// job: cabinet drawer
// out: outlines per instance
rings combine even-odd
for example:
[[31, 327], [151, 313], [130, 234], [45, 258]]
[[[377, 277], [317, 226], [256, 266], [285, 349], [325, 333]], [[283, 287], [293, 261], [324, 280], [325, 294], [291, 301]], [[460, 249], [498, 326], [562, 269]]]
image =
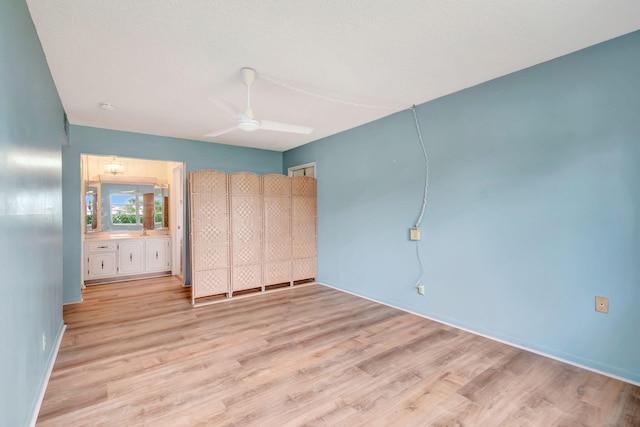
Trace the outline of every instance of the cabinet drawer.
[[88, 243], [88, 250], [90, 253], [99, 252], [107, 252], [112, 251], [110, 252], [116, 251], [117, 247], [117, 242], [112, 242], [102, 241], [100, 242], [96, 242]]

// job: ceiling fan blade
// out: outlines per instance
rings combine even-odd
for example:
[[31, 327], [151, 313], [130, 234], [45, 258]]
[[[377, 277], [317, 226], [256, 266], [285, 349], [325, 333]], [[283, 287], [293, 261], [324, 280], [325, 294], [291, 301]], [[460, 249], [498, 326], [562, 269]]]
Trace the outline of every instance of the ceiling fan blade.
[[238, 108], [232, 103], [225, 99], [213, 98], [208, 99], [221, 109], [225, 111], [229, 114], [235, 118], [238, 118], [242, 111], [242, 110]]
[[265, 130], [278, 131], [283, 132], [303, 134], [310, 134], [314, 129], [310, 127], [289, 124], [262, 120], [260, 122], [260, 129]]
[[233, 126], [228, 128], [212, 132], [208, 134], [204, 135], [204, 137], [208, 137], [211, 138], [219, 136], [233, 131], [239, 128], [237, 126]]

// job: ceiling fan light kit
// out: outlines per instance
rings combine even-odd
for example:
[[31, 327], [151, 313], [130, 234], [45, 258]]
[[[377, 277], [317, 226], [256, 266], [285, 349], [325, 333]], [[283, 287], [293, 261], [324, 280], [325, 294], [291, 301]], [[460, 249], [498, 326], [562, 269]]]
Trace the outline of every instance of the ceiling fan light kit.
[[255, 118], [251, 106], [251, 99], [250, 86], [255, 82], [256, 73], [254, 69], [245, 67], [241, 69], [240, 73], [244, 84], [247, 88], [247, 106], [243, 111], [233, 115], [238, 118], [236, 125], [226, 129], [215, 131], [204, 136], [207, 137], [216, 137], [233, 131], [238, 129], [247, 132], [253, 132], [260, 129], [264, 130], [302, 134], [310, 134], [314, 129], [310, 127], [289, 124], [269, 121], [260, 121]]

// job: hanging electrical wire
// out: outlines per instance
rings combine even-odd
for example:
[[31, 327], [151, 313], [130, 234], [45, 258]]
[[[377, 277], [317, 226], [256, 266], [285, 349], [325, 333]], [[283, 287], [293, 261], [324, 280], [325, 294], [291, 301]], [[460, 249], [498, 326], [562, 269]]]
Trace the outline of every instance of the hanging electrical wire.
[[327, 101], [355, 107], [371, 109], [390, 110], [400, 110], [406, 108], [406, 106], [390, 105], [377, 105], [354, 102], [328, 96], [310, 91], [294, 86], [270, 76], [260, 73], [260, 77], [272, 83], [292, 91]]
[[429, 161], [427, 152], [420, 127], [416, 111], [415, 104], [411, 108], [413, 115], [417, 133], [419, 140], [423, 153], [425, 161], [425, 178], [423, 198], [420, 213], [416, 222], [416, 227], [419, 227], [422, 221], [425, 212], [427, 200], [428, 193], [429, 175]]
[[[425, 161], [425, 174], [424, 189], [421, 208], [415, 226], [419, 233], [419, 228], [425, 213], [427, 203], [429, 180], [429, 160], [427, 150], [423, 138], [419, 123], [415, 104], [411, 108], [418, 137]], [[420, 276], [415, 287], [419, 287], [424, 278], [425, 274], [424, 266], [420, 252], [420, 241], [416, 239], [416, 253], [420, 268]]]

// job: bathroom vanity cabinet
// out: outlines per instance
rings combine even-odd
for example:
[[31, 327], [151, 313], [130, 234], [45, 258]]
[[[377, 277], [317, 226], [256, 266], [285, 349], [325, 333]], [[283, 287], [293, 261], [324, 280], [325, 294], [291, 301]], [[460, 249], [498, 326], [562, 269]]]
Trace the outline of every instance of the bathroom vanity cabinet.
[[149, 277], [171, 275], [170, 237], [145, 236], [147, 237], [126, 237], [95, 240], [93, 239], [85, 241], [84, 253], [85, 257], [84, 282], [88, 285], [121, 281]]

